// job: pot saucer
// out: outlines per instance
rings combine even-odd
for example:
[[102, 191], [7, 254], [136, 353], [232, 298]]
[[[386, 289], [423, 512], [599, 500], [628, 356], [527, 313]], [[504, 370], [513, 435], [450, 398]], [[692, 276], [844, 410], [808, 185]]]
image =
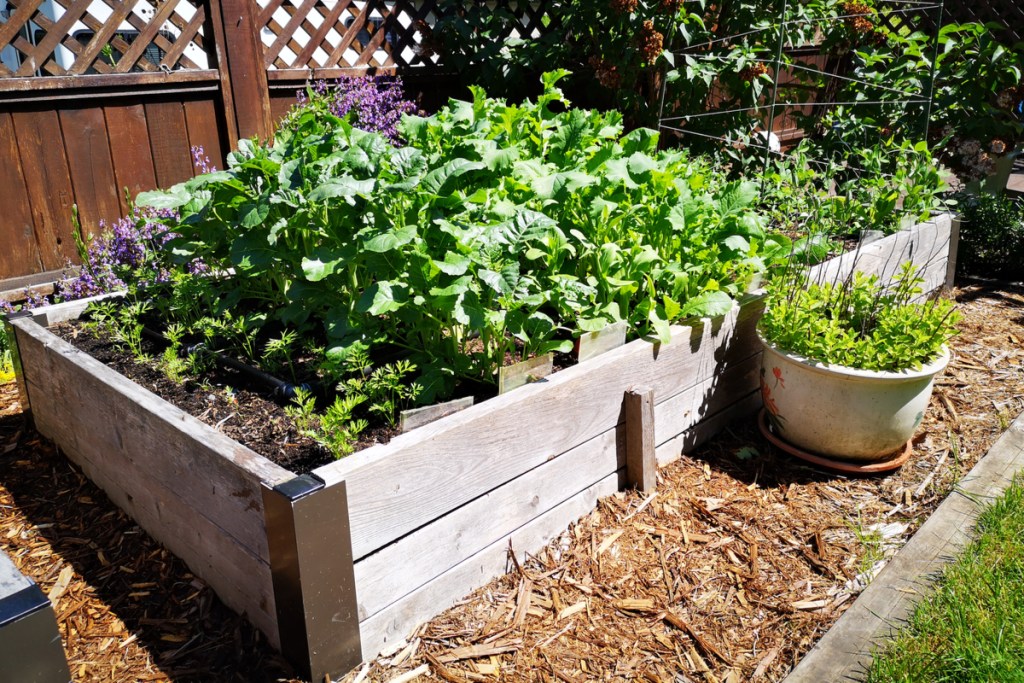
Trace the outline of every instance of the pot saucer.
[[885, 459], [861, 462], [836, 459], [809, 452], [792, 445], [783, 440], [771, 430], [766, 417], [766, 411], [762, 408], [758, 417], [758, 425], [761, 432], [770, 443], [786, 453], [796, 457], [817, 467], [832, 472], [852, 476], [871, 476], [889, 473], [898, 469], [906, 463], [913, 451], [912, 442], [908, 440], [905, 446]]

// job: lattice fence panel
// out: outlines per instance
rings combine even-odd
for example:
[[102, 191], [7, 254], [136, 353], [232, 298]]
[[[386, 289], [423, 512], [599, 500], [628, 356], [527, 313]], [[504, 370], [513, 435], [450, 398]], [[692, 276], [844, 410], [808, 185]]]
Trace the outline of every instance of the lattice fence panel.
[[0, 78], [166, 71], [209, 68], [211, 46], [202, 34], [207, 12], [200, 0], [38, 0], [7, 0], [8, 10], [5, 16], [0, 15]]
[[[985, 2], [977, 2], [973, 0], [944, 0], [942, 11], [942, 24], [975, 22], [999, 24], [1001, 28], [993, 31], [993, 35], [1002, 43], [1011, 45], [1024, 40], [1024, 0], [989, 0]], [[901, 4], [899, 11], [886, 11], [886, 6], [882, 5], [881, 14], [883, 22], [893, 31], [908, 30], [918, 30], [931, 34], [937, 30], [938, 4], [937, 0], [934, 4], [925, 2], [914, 4]]]
[[[442, 59], [436, 48], [433, 30], [443, 12], [438, 0], [257, 0], [260, 10], [257, 22], [260, 29], [267, 69], [334, 69], [439, 67]], [[544, 0], [493, 0], [479, 3], [483, 7], [512, 13], [518, 21], [507, 25], [502, 35], [494, 36], [495, 40], [536, 37], [551, 23]]]
[[954, 21], [961, 23], [974, 21], [984, 23], [993, 22], [1002, 25], [1003, 29], [994, 33], [1003, 43], [1012, 44], [1024, 40], [1024, 3], [1019, 0], [987, 0], [983, 2], [959, 0], [946, 0], [945, 5], [945, 22]]

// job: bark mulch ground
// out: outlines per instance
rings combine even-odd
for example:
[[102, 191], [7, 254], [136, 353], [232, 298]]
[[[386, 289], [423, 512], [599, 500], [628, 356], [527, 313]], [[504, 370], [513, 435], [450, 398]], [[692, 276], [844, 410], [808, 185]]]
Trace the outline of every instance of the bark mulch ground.
[[[774, 451], [759, 435], [752, 420], [736, 425], [711, 443], [661, 471], [657, 493], [647, 497], [629, 491], [612, 496], [545, 549], [419, 629], [390, 652], [344, 677], [344, 681], [565, 681], [637, 680], [730, 682], [781, 679], [976, 462], [1024, 406], [1024, 287], [981, 284], [968, 284], [955, 292], [965, 316], [949, 368], [940, 380], [910, 463], [888, 478], [857, 480], [817, 472]], [[186, 567], [149, 538], [22, 421], [12, 385], [0, 387], [0, 546], [53, 600], [75, 681], [290, 681], [286, 667], [245, 620], [230, 613]]]

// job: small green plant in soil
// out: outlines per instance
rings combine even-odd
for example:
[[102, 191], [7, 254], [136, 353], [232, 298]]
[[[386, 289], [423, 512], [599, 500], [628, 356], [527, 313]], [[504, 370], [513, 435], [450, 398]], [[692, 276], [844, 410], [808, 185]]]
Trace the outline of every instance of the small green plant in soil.
[[918, 304], [913, 300], [921, 294], [921, 280], [910, 262], [904, 264], [889, 284], [881, 283], [876, 275], [866, 276], [856, 270], [851, 277], [839, 282], [811, 282], [803, 269], [791, 268], [771, 280], [767, 287], [765, 311], [758, 328], [764, 339], [780, 349], [820, 362], [868, 370], [894, 371], [919, 368], [937, 358], [946, 342], [957, 332], [955, 325], [959, 317], [952, 301], [942, 298]]
[[1024, 681], [1024, 561], [1024, 480], [1018, 473], [1006, 492], [981, 514], [978, 524], [979, 535], [956, 561], [944, 571], [935, 592], [916, 608], [906, 628], [874, 658], [868, 677], [869, 683], [916, 683], [986, 681], [1015, 682]]

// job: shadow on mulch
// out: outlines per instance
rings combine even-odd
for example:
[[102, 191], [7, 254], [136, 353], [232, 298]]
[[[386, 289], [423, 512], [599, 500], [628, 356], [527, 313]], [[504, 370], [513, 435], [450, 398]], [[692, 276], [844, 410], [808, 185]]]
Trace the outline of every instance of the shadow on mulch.
[[[236, 681], [252, 682], [294, 680], [286, 663], [270, 648], [256, 628], [221, 604], [212, 590], [190, 572], [185, 564], [149, 537], [47, 441], [39, 436], [19, 413], [0, 418], [0, 507], [5, 534], [0, 539], [0, 547], [11, 553], [22, 570], [38, 564], [39, 571], [30, 572], [53, 599], [74, 680], [209, 682]], [[99, 614], [94, 596], [110, 610]], [[113, 659], [108, 651], [121, 648], [124, 654]], [[81, 579], [70, 584], [71, 571]]]

